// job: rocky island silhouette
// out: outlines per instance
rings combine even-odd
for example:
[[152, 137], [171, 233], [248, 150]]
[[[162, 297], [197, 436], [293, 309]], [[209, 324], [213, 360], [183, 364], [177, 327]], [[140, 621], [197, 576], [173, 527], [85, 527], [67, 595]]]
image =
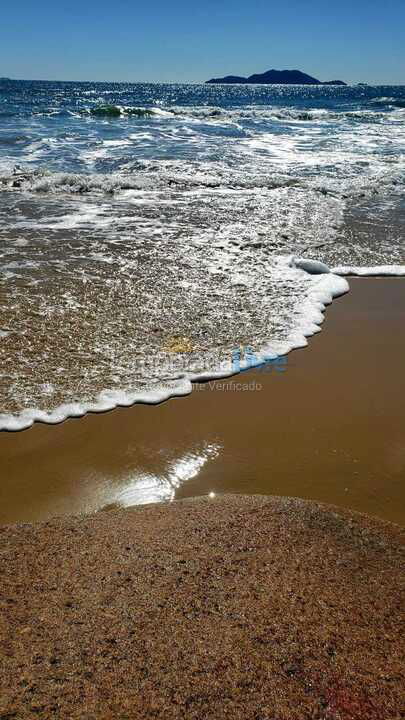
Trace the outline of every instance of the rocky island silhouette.
[[234, 75], [230, 75], [220, 78], [214, 78], [205, 82], [215, 84], [269, 84], [326, 85], [346, 85], [346, 83], [340, 80], [335, 80], [323, 82], [309, 75], [298, 70], [278, 70], [272, 69], [260, 74], [254, 74], [246, 78], [241, 76]]

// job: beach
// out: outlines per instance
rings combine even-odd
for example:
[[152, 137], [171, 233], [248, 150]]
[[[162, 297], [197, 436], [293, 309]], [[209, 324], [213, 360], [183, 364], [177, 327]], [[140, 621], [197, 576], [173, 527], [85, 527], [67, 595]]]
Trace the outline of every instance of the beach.
[[404, 86], [220, 84], [2, 80], [0, 90], [0, 720], [150, 720], [399, 720], [404, 717], [404, 645], [402, 637], [405, 422]]
[[55, 516], [88, 513], [107, 507], [116, 507], [217, 493], [251, 493], [294, 496], [340, 505], [403, 524], [405, 519], [403, 478], [405, 455], [403, 436], [405, 379], [403, 374], [405, 304], [404, 279], [350, 279], [351, 292], [328, 307], [321, 333], [310, 339], [307, 348], [290, 353], [283, 361], [237, 375], [230, 379], [195, 386], [190, 396], [172, 399], [158, 406], [140, 405], [69, 420], [55, 427], [38, 423], [25, 432], [0, 434], [0, 521], [4, 523], [42, 521]]

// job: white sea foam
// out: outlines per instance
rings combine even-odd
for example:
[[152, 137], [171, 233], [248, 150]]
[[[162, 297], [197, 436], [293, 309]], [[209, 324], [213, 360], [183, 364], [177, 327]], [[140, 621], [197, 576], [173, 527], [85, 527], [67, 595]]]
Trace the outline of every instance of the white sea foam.
[[[36, 421], [55, 425], [70, 417], [80, 417], [89, 412], [103, 412], [119, 406], [128, 406], [138, 403], [157, 404], [171, 397], [187, 395], [192, 391], [192, 383], [202, 382], [231, 376], [236, 372], [231, 360], [220, 369], [210, 368], [197, 374], [186, 374], [174, 384], [140, 393], [127, 391], [103, 390], [93, 402], [62, 404], [51, 412], [45, 412], [35, 408], [27, 409], [16, 415], [8, 414], [0, 414], [0, 430], [17, 431], [28, 428]], [[330, 273], [321, 276], [312, 282], [293, 329], [286, 340], [281, 342], [273, 342], [263, 347], [253, 356], [240, 360], [239, 367], [240, 371], [259, 366], [269, 360], [285, 355], [294, 349], [307, 346], [307, 338], [320, 331], [324, 309], [335, 298], [349, 291], [347, 280]], [[280, 258], [279, 267], [290, 267], [291, 258]], [[298, 259], [295, 266], [299, 267]]]
[[291, 266], [299, 268], [303, 270], [312, 275], [324, 274], [330, 272], [330, 268], [326, 264], [319, 261], [309, 259], [301, 258], [294, 258], [294, 256], [291, 260]]
[[[316, 276], [311, 284], [296, 320], [296, 324], [285, 341], [268, 343], [253, 355], [239, 361], [238, 370], [243, 371], [257, 367], [268, 361], [284, 356], [293, 350], [307, 346], [309, 338], [320, 331], [324, 318], [325, 309], [333, 300], [349, 291], [349, 284], [342, 275], [373, 276], [377, 275], [392, 276], [405, 276], [405, 266], [384, 266], [368, 268], [339, 267], [330, 269], [321, 263], [305, 259], [284, 257], [279, 259], [279, 267], [293, 267]], [[45, 412], [35, 408], [24, 410], [18, 414], [0, 414], [0, 430], [19, 431], [28, 428], [35, 422], [58, 424], [69, 418], [81, 417], [87, 413], [96, 413], [108, 411], [120, 406], [126, 407], [139, 403], [155, 405], [163, 402], [172, 397], [184, 396], [191, 393], [193, 384], [229, 377], [235, 374], [235, 365], [231, 361], [219, 370], [212, 368], [197, 374], [186, 374], [174, 384], [140, 393], [127, 391], [104, 390], [91, 402], [62, 404], [51, 412]], [[53, 388], [48, 383], [45, 389], [46, 394], [52, 394]], [[9, 333], [2, 331], [2, 337]]]
[[[268, 120], [301, 124], [316, 123], [324, 124], [338, 122], [342, 123], [359, 120], [374, 122], [385, 118], [387, 114], [382, 112], [378, 112], [374, 109], [348, 110], [329, 110], [322, 108], [314, 108], [302, 109], [289, 107], [271, 106], [263, 107], [253, 106], [233, 109], [216, 106], [191, 107], [185, 106], [171, 107], [166, 115], [172, 114], [177, 117], [191, 118], [200, 122], [225, 123], [234, 123], [241, 120], [246, 121], [260, 122]], [[379, 105], [388, 104], [389, 99], [383, 100]], [[395, 101], [391, 99], [392, 107], [395, 108]], [[401, 108], [396, 108], [399, 112]]]
[[400, 277], [405, 276], [405, 265], [379, 265], [370, 267], [346, 266], [337, 266], [330, 271], [340, 276], [352, 276], [371, 277], [375, 276], [396, 277]]

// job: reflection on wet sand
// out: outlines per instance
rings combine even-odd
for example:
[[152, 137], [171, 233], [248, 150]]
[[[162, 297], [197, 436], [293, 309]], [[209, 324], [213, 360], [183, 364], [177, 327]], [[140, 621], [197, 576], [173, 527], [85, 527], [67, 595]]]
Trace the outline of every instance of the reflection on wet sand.
[[106, 499], [110, 503], [125, 507], [135, 505], [174, 500], [176, 492], [184, 483], [196, 477], [205, 464], [219, 455], [220, 447], [214, 444], [205, 444], [201, 449], [195, 448], [193, 452], [187, 453], [175, 460], [168, 463], [167, 467], [162, 469], [161, 474], [143, 473], [144, 472], [134, 473], [123, 479], [122, 486], [116, 489], [107, 483]]
[[[191, 395], [152, 407], [145, 404], [68, 421], [56, 426], [38, 424], [22, 433], [0, 433], [0, 523], [44, 520], [56, 515], [88, 513], [113, 505], [125, 506], [222, 492], [288, 495], [314, 499], [356, 509], [399, 522], [405, 522], [404, 484], [405, 460], [405, 377], [403, 372], [405, 351], [405, 281], [400, 279], [351, 280], [351, 293], [331, 305], [322, 332], [311, 340], [308, 348], [290, 354], [282, 371], [249, 371], [226, 381], [197, 386]], [[244, 392], [237, 388], [241, 384], [257, 388]]]

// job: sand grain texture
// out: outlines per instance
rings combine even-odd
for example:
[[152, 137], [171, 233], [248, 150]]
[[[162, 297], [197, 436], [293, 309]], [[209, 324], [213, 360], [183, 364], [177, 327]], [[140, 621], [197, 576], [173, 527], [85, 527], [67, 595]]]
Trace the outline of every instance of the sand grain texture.
[[401, 531], [397, 526], [328, 506], [296, 500], [254, 496], [226, 496], [130, 510], [102, 512], [90, 517], [56, 520], [44, 524], [1, 527], [1, 683], [0, 718], [126, 719], [139, 718], [285, 720], [399, 720], [403, 715], [403, 642], [401, 638]]

